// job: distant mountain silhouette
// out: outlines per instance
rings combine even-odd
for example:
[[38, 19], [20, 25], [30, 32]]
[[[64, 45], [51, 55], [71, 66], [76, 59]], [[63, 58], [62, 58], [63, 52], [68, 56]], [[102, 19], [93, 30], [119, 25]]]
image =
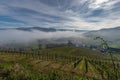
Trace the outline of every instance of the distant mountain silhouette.
[[109, 41], [119, 41], [120, 43], [120, 26], [113, 28], [107, 28], [99, 30], [92, 31], [85, 33], [85, 36], [88, 37], [93, 37], [100, 36]]
[[22, 27], [20, 28], [1, 28], [0, 30], [12, 30], [10, 29], [15, 30], [27, 31], [32, 32], [34, 30], [36, 30], [46, 32], [50, 32], [63, 31], [70, 31], [81, 32], [85, 32], [89, 30], [84, 30], [70, 29], [61, 29], [49, 28], [35, 27]]
[[37, 30], [47, 32], [53, 32], [57, 30], [53, 28], [47, 28], [35, 27], [31, 27], [25, 28], [26, 27], [22, 28], [16, 28], [16, 30], [29, 31]]

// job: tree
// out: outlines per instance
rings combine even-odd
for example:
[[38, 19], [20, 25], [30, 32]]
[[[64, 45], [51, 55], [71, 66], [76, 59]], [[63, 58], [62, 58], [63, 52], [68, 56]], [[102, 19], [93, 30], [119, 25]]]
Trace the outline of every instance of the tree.
[[102, 38], [98, 36], [98, 37], [95, 38], [95, 40], [99, 40], [97, 39], [101, 40], [101, 44], [102, 48], [106, 49], [106, 52], [110, 54], [110, 58], [111, 58], [114, 70], [115, 76], [116, 76], [116, 80], [117, 80], [117, 71], [115, 65], [114, 59], [112, 53], [108, 44], [107, 41], [106, 41]]

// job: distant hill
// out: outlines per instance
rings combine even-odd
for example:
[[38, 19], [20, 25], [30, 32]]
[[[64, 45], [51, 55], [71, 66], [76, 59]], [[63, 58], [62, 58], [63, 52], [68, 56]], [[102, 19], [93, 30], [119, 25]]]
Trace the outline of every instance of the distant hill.
[[102, 37], [103, 38], [109, 42], [112, 43], [112, 46], [120, 47], [120, 26], [113, 28], [109, 28], [98, 30], [88, 32], [83, 35], [86, 36], [88, 38], [92, 38], [92, 39], [98, 36]]
[[26, 31], [33, 32], [31, 31], [36, 30], [46, 32], [50, 32], [63, 31], [68, 31], [81, 32], [88, 32], [88, 30], [84, 30], [70, 29], [62, 29], [50, 28], [36, 27], [23, 27], [19, 28], [0, 28], [0, 30], [17, 30]]
[[67, 55], [71, 55], [76, 56], [74, 55], [81, 56], [87, 56], [96, 57], [94, 58], [98, 57], [101, 58], [99, 57], [103, 58], [104, 56], [107, 57], [99, 51], [95, 51], [90, 49], [83, 48], [79, 48], [71, 46], [64, 46], [60, 47], [57, 47], [53, 48], [43, 49], [40, 51], [44, 53], [45, 51], [51, 53], [52, 54], [56, 54]]
[[55, 32], [57, 30], [53, 28], [47, 28], [35, 27], [29, 27], [27, 28], [15, 28], [16, 30], [29, 31], [37, 30], [47, 32]]
[[91, 37], [100, 36], [107, 40], [116, 41], [120, 41], [120, 27], [115, 27], [117, 28], [110, 28], [98, 30], [92, 31], [85, 33], [86, 38], [87, 37]]

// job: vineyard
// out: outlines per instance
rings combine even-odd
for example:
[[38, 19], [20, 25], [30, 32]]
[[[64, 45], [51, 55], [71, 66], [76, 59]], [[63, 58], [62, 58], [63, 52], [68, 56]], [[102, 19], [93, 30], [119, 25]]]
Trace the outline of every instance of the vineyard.
[[14, 49], [1, 49], [0, 56], [0, 80], [120, 80], [120, 55], [116, 54], [115, 53], [115, 57], [117, 55], [118, 56], [114, 58], [114, 64], [113, 64], [111, 59], [109, 56], [109, 54], [104, 54], [98, 51], [94, 51], [89, 49], [72, 47], [68, 46], [63, 46], [65, 47], [60, 47], [44, 49], [38, 50], [40, 49], [33, 49], [29, 50], [21, 49], [20, 50]]

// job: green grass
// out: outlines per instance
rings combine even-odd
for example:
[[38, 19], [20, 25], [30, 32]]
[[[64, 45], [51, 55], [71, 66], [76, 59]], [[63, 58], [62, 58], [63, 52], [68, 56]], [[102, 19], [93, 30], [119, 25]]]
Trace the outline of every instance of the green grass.
[[[64, 47], [58, 47], [49, 49], [37, 50], [36, 51], [34, 54], [26, 53], [20, 55], [19, 53], [0, 53], [0, 80], [103, 80], [105, 77], [105, 80], [115, 80], [115, 77], [113, 76], [116, 76], [114, 72], [113, 71], [113, 66], [111, 62], [111, 61], [107, 55], [104, 55], [97, 51], [93, 51], [89, 49], [82, 48], [78, 48], [66, 46]], [[117, 71], [118, 78], [120, 79], [120, 67], [116, 67]], [[120, 61], [119, 60], [115, 60], [115, 63], [120, 65]], [[117, 56], [120, 54], [116, 54], [117, 58], [119, 58], [120, 56]], [[36, 53], [38, 50], [40, 53], [41, 54]], [[108, 74], [110, 75], [108, 78]]]
[[54, 48], [46, 49], [41, 50], [42, 53], [46, 53], [47, 52], [53, 54], [65, 55], [70, 56], [70, 55], [75, 56], [73, 55], [78, 56], [88, 56], [95, 57], [93, 56], [98, 57], [104, 57], [104, 56], [101, 52], [97, 51], [94, 51], [90, 49], [82, 48], [73, 47], [69, 46], [66, 46], [62, 47], [58, 47]]

